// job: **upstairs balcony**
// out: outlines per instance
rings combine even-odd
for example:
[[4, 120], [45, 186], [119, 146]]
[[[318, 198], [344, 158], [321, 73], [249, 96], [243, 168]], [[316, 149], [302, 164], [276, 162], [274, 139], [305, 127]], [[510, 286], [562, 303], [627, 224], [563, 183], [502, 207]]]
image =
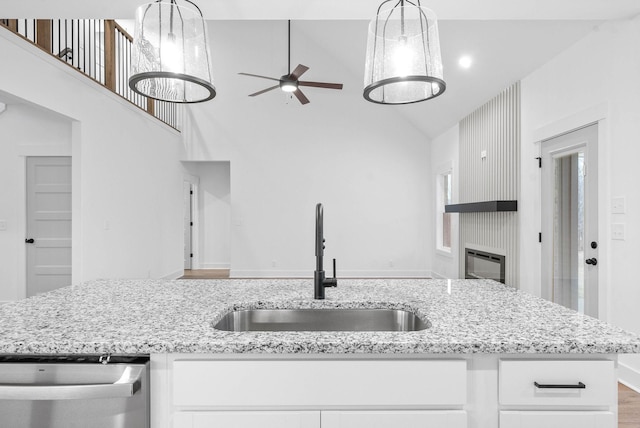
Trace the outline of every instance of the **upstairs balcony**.
[[97, 83], [105, 87], [176, 130], [180, 130], [179, 108], [177, 104], [154, 100], [135, 93], [128, 87], [133, 37], [114, 20], [76, 19], [43, 20], [39, 19], [0, 19], [0, 26], [9, 30], [80, 72]]

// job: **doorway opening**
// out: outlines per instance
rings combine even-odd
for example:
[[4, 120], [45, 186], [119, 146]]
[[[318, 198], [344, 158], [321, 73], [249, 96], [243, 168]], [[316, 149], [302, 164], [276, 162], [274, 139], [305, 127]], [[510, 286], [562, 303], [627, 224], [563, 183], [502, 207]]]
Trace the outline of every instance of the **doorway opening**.
[[193, 211], [193, 206], [194, 200], [193, 195], [194, 187], [190, 181], [184, 181], [183, 186], [184, 221], [184, 270], [191, 270], [193, 263], [193, 248], [192, 248], [194, 220]]
[[183, 161], [185, 172], [183, 188], [184, 212], [184, 278], [212, 279], [217, 278], [226, 278], [230, 277], [231, 228], [230, 161]]

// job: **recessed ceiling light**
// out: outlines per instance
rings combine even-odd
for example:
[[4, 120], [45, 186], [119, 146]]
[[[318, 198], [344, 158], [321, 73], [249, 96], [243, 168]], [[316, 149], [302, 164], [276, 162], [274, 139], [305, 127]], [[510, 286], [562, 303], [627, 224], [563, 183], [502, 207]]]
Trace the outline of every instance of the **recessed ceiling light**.
[[459, 59], [459, 64], [462, 68], [467, 69], [471, 67], [472, 63], [473, 62], [471, 57], [467, 55], [463, 56]]

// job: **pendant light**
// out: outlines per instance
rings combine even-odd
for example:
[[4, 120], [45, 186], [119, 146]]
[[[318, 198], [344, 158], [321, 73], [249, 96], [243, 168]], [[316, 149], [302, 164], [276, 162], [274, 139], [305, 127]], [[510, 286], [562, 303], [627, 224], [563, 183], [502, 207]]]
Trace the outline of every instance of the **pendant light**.
[[131, 63], [131, 75], [128, 86], [136, 93], [158, 100], [179, 103], [194, 103], [206, 101], [215, 97], [216, 91], [212, 83], [211, 60], [208, 43], [206, 23], [198, 6], [187, 0], [179, 6], [176, 0], [159, 0], [152, 3], [142, 5], [137, 9]]
[[419, 0], [415, 3], [407, 0], [387, 0], [380, 5], [376, 16], [369, 23], [364, 85], [364, 98], [369, 101], [381, 104], [406, 104], [424, 101], [439, 96], [445, 91], [446, 85], [443, 79], [443, 70], [436, 17], [433, 11], [421, 6]]

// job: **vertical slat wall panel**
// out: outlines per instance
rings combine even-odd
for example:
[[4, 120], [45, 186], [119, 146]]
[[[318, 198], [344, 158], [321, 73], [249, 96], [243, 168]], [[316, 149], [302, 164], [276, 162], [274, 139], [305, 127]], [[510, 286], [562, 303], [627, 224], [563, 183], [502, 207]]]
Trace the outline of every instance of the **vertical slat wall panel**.
[[[465, 203], [495, 200], [517, 200], [519, 196], [520, 112], [520, 83], [517, 82], [468, 116], [460, 122], [460, 172], [459, 203]], [[505, 255], [505, 281], [507, 285], [518, 287], [519, 265], [518, 238], [518, 212], [497, 212], [495, 213], [459, 213], [460, 243], [460, 277], [464, 277], [465, 269], [465, 247]], [[481, 156], [482, 151], [487, 151], [487, 157], [483, 160]]]

